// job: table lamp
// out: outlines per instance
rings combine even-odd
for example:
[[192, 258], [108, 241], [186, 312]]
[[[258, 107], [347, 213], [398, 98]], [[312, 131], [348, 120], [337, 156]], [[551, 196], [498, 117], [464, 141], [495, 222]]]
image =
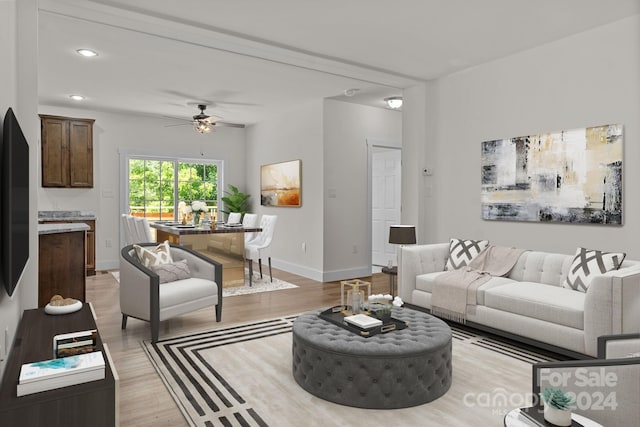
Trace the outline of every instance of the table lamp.
[[[389, 229], [389, 243], [402, 245], [407, 244], [415, 244], [416, 240], [415, 225], [391, 225]], [[390, 268], [393, 266], [389, 265], [388, 267]]]
[[389, 244], [415, 244], [416, 240], [415, 225], [391, 225], [389, 231]]
[[[415, 244], [416, 240], [415, 225], [391, 225], [389, 229], [389, 243], [401, 245], [410, 244]], [[397, 275], [397, 267], [392, 266], [392, 261], [390, 260], [387, 268], [383, 268], [382, 272], [389, 275], [390, 296], [394, 294], [393, 289], [394, 289], [393, 282], [393, 276]]]

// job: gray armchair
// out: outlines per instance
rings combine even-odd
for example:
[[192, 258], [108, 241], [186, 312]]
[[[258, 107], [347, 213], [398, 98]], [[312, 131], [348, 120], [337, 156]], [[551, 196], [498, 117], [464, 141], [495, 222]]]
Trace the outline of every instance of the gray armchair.
[[640, 419], [640, 334], [626, 334], [622, 335], [602, 336], [598, 338], [598, 358], [590, 360], [578, 360], [533, 364], [533, 392], [536, 396], [547, 387], [559, 388], [576, 394], [576, 408], [574, 412], [589, 418], [605, 426], [629, 426], [636, 425]]
[[[175, 245], [170, 245], [171, 256], [174, 262], [186, 260], [191, 277], [179, 280], [162, 283], [158, 274], [140, 263], [132, 244], [121, 249], [120, 264], [120, 304], [122, 315], [122, 329], [126, 328], [127, 320], [129, 316], [150, 322], [152, 342], [157, 342], [159, 334], [159, 323], [164, 320], [206, 307], [215, 305], [216, 321], [221, 322], [222, 306], [222, 265], [190, 249]], [[155, 242], [139, 246], [156, 246]]]

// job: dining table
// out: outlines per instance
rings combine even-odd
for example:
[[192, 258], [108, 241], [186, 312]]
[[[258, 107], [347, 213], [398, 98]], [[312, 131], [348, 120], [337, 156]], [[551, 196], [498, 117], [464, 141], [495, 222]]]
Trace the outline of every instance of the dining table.
[[241, 224], [235, 224], [215, 223], [214, 227], [210, 223], [190, 224], [168, 221], [156, 221], [149, 224], [155, 234], [156, 242], [167, 242], [187, 247], [222, 264], [223, 268], [223, 287], [244, 286], [246, 277], [244, 247], [246, 233], [258, 233], [263, 230], [258, 227], [245, 227]]

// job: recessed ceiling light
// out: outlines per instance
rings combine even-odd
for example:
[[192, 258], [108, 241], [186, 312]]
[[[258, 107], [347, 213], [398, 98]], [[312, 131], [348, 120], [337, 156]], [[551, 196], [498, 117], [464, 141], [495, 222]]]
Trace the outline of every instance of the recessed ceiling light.
[[92, 50], [83, 48], [84, 49], [77, 49], [76, 52], [81, 55], [85, 57], [93, 57], [98, 56], [98, 53]]
[[76, 101], [81, 101], [85, 99], [85, 97], [81, 95], [74, 94], [69, 96], [70, 98]]
[[387, 104], [389, 108], [394, 109], [398, 109], [402, 107], [403, 103], [403, 99], [399, 96], [394, 96], [396, 97], [389, 97], [384, 99], [384, 100]]

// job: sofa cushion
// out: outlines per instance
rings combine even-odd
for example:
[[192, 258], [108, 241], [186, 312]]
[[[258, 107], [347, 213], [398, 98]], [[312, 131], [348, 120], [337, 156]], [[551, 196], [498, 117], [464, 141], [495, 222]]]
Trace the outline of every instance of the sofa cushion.
[[[476, 303], [479, 305], [484, 305], [485, 299], [485, 291], [496, 286], [500, 286], [507, 283], [514, 283], [514, 280], [504, 277], [492, 277], [489, 281], [483, 284], [477, 289], [476, 296]], [[446, 272], [425, 273], [416, 277], [416, 289], [431, 293], [433, 288], [433, 284], [437, 277]]]
[[565, 281], [563, 287], [586, 293], [588, 287], [594, 276], [599, 275], [612, 270], [617, 270], [622, 263], [626, 255], [625, 253], [615, 253], [605, 252], [583, 248], [578, 248]]
[[169, 263], [173, 262], [168, 241], [164, 241], [164, 242], [151, 249], [148, 249], [139, 245], [133, 245], [135, 251], [142, 265], [148, 268], [152, 266]]
[[191, 273], [187, 263], [187, 259], [173, 263], [169, 263], [151, 266], [151, 270], [158, 274], [160, 284], [174, 281], [178, 280], [187, 279], [191, 277]]
[[577, 292], [562, 287], [531, 282], [514, 282], [487, 289], [484, 294], [484, 305], [488, 307], [541, 320], [548, 321], [582, 330], [584, 329], [584, 303], [586, 294]]
[[446, 270], [455, 270], [466, 266], [483, 250], [488, 246], [489, 242], [486, 240], [472, 240], [450, 239], [449, 254], [446, 265]]
[[572, 255], [535, 251], [527, 251], [522, 254], [511, 271], [508, 276], [516, 281], [529, 282], [533, 282], [557, 286], [561, 286], [567, 276], [570, 265], [573, 259]]

